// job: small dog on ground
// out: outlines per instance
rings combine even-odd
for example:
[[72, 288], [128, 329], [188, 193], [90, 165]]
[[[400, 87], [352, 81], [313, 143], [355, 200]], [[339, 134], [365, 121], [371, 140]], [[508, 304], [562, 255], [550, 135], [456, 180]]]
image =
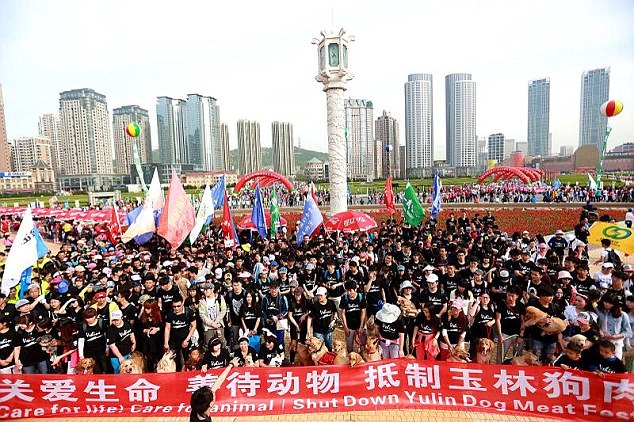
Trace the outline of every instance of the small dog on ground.
[[84, 359], [80, 359], [78, 364], [76, 368], [76, 374], [93, 374], [94, 366], [95, 368], [96, 363], [95, 359], [91, 358], [82, 358]]
[[359, 354], [355, 352], [351, 352], [348, 356], [349, 362], [349, 366], [352, 367], [365, 362], [360, 354]]
[[476, 362], [478, 363], [487, 364], [494, 363], [496, 358], [496, 344], [491, 340], [487, 338], [480, 338], [476, 346]]
[[157, 368], [156, 373], [172, 373], [176, 372], [176, 364], [175, 359], [176, 355], [173, 350], [168, 350], [159, 361], [157, 364]]

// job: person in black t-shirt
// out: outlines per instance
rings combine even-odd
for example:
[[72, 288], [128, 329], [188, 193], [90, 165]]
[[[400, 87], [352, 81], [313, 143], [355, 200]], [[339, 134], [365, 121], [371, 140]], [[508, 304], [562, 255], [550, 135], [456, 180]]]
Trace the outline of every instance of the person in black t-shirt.
[[341, 310], [342, 320], [348, 353], [353, 352], [354, 341], [355, 335], [360, 336], [362, 335], [366, 317], [366, 305], [362, 295], [356, 291], [358, 287], [356, 281], [348, 281], [345, 285], [346, 292], [342, 297], [339, 307]]
[[258, 362], [260, 367], [274, 367], [285, 366], [289, 363], [284, 361], [284, 348], [278, 341], [276, 336], [272, 335], [267, 335], [258, 355]]
[[507, 354], [510, 355], [520, 352], [524, 341], [521, 327], [525, 312], [525, 306], [517, 300], [522, 291], [516, 286], [510, 286], [506, 293], [506, 300], [499, 303], [496, 310], [496, 323], [495, 325], [498, 355], [498, 363], [503, 362], [506, 358]]
[[405, 335], [406, 328], [401, 316], [400, 308], [397, 305], [386, 303], [376, 315], [376, 328], [379, 338], [379, 343], [381, 347], [383, 359], [396, 358], [404, 356]]
[[78, 344], [78, 353], [80, 359], [87, 358], [93, 358], [96, 362], [93, 371], [96, 374], [106, 373], [108, 367], [107, 356], [107, 344], [106, 329], [102, 320], [97, 317], [97, 311], [93, 308], [88, 308], [83, 315], [84, 322], [80, 326]]
[[327, 298], [327, 288], [321, 287], [316, 290], [317, 299], [311, 306], [307, 324], [308, 334], [318, 338], [325, 342], [326, 346], [330, 349], [332, 348], [333, 332], [337, 314], [337, 309], [333, 301]]
[[156, 294], [156, 298], [159, 302], [159, 305], [162, 310], [164, 318], [172, 309], [172, 304], [177, 297], [183, 299], [177, 286], [174, 285], [167, 276], [163, 276], [159, 278], [159, 288]]
[[16, 331], [11, 327], [13, 326], [11, 317], [7, 315], [2, 315], [0, 318], [0, 374], [11, 374], [14, 366], [15, 349], [18, 344], [18, 339]]
[[609, 374], [618, 373], [625, 373], [626, 369], [623, 363], [615, 354], [615, 345], [608, 340], [601, 340], [598, 345], [600, 357], [598, 361], [589, 364], [588, 370], [593, 371], [596, 375], [602, 376], [607, 373]]
[[218, 338], [214, 338], [208, 343], [207, 351], [204, 355], [201, 363], [202, 367], [201, 370], [204, 372], [208, 370], [213, 369], [224, 367], [229, 363], [230, 359], [229, 354], [226, 349], [222, 348], [222, 341]]
[[182, 297], [178, 296], [172, 303], [173, 311], [168, 314], [165, 324], [164, 341], [164, 351], [170, 350], [174, 350], [176, 354], [176, 365], [177, 371], [181, 371], [182, 363], [187, 359], [191, 338], [196, 330], [196, 318], [194, 314], [191, 310], [184, 308]]
[[564, 350], [564, 353], [560, 356], [553, 362], [553, 366], [560, 367], [565, 370], [571, 369], [584, 370], [585, 368], [583, 362], [581, 358], [581, 353], [582, 349], [578, 343], [570, 341], [566, 346]]
[[[258, 360], [258, 354], [253, 347], [249, 346], [249, 339], [246, 337], [241, 337], [238, 342], [238, 348], [234, 349], [233, 355], [238, 359], [238, 366], [257, 366]], [[248, 365], [248, 361], [250, 361], [250, 365]]]
[[112, 354], [110, 360], [115, 374], [119, 374], [119, 367], [123, 360], [128, 359], [133, 351], [136, 349], [136, 338], [132, 328], [128, 322], [123, 320], [123, 315], [121, 311], [116, 311], [111, 314], [112, 324], [108, 329], [107, 333], [108, 345]]
[[[369, 317], [376, 314], [379, 308], [379, 303], [385, 303], [386, 299], [386, 295], [385, 291], [387, 287], [384, 282], [385, 278], [378, 278], [376, 268], [373, 267], [369, 269], [367, 282], [364, 285], [365, 298], [367, 307], [367, 317]], [[346, 279], [350, 281], [349, 273], [346, 273]], [[358, 282], [358, 280], [354, 280]]]

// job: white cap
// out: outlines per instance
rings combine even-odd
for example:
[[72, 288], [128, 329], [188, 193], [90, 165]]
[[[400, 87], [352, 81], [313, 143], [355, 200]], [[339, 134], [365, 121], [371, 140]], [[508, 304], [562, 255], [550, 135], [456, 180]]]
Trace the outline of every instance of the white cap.
[[433, 266], [429, 265], [428, 265], [423, 268], [423, 271], [433, 271], [436, 269]]
[[113, 311], [110, 315], [110, 319], [113, 320], [121, 320], [123, 315], [121, 311]]
[[614, 264], [610, 262], [604, 262], [602, 265], [602, 267], [607, 268], [614, 268]]
[[436, 274], [432, 274], [428, 277], [427, 278], [427, 282], [429, 283], [433, 282], [437, 282], [438, 280], [438, 276]]
[[221, 279], [222, 277], [223, 273], [222, 269], [218, 268], [214, 271], [216, 279]]
[[566, 278], [568, 279], [572, 279], [572, 278], [571, 274], [567, 271], [563, 270], [565, 271], [559, 271], [558, 275], [558, 279], [562, 279]]
[[321, 295], [326, 296], [327, 294], [327, 289], [323, 287], [319, 287], [316, 291], [315, 295], [317, 296]]
[[555, 233], [555, 235], [561, 235], [559, 234], [563, 235], [565, 233], [561, 230], [557, 230]]

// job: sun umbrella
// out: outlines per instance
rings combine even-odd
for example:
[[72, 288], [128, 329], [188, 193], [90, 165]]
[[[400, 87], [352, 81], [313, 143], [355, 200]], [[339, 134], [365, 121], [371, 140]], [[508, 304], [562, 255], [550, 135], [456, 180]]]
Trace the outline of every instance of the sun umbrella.
[[[237, 225], [239, 229], [243, 230], [248, 229], [255, 230], [256, 228], [254, 223], [252, 222], [250, 214], [243, 216]], [[267, 227], [271, 226], [270, 225], [270, 212], [265, 210], [265, 218]], [[287, 221], [284, 217], [280, 217], [280, 226], [287, 226]]]
[[340, 231], [345, 232], [366, 231], [371, 229], [377, 227], [376, 221], [368, 215], [362, 212], [350, 210], [339, 213], [331, 217], [324, 225], [327, 231]]

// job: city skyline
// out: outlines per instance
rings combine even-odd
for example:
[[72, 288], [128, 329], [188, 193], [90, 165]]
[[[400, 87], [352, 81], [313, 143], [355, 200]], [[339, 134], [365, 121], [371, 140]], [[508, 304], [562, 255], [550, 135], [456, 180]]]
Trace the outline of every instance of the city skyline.
[[[440, 3], [413, 4], [396, 1], [388, 10], [373, 1], [361, 10], [351, 4], [332, 3], [333, 8], [310, 5], [306, 14], [302, 6], [288, 1], [267, 5], [250, 2], [239, 5], [198, 3], [174, 10], [143, 1], [125, 5], [129, 12], [145, 18], [132, 26], [112, 5], [64, 1], [36, 5], [12, 0], [4, 2], [0, 22], [0, 36], [6, 46], [0, 53], [0, 70], [9, 138], [36, 135], [38, 116], [55, 111], [59, 91], [88, 87], [106, 95], [111, 108], [134, 103], [150, 111], [150, 122], [156, 121], [154, 104], [158, 95], [203, 92], [218, 99], [223, 121], [229, 124], [231, 148], [237, 145], [235, 121], [247, 118], [262, 122], [283, 121], [293, 122], [296, 136], [304, 148], [326, 151], [325, 103], [313, 79], [318, 60], [309, 40], [322, 29], [343, 27], [357, 38], [350, 48], [350, 68], [356, 77], [348, 85], [346, 97], [372, 99], [377, 111], [386, 109], [398, 122], [405, 122], [402, 82], [410, 73], [430, 73], [438, 80], [457, 71], [471, 73], [478, 86], [477, 136], [482, 137], [501, 132], [519, 141], [527, 140], [527, 81], [550, 77], [552, 150], [579, 143], [579, 77], [588, 69], [611, 67], [611, 97], [622, 100], [626, 110], [614, 121], [608, 148], [634, 139], [634, 120], [628, 114], [628, 106], [634, 103], [634, 88], [629, 82], [634, 74], [634, 29], [628, 24], [634, 5], [626, 1], [616, 1], [608, 8], [590, 1], [532, 2], [530, 11], [506, 2], [457, 2], [450, 7]], [[444, 96], [439, 89], [434, 101], [434, 159], [445, 159]], [[162, 30], [178, 21], [190, 21], [191, 43]], [[608, 40], [586, 29], [607, 23], [620, 29], [619, 35]], [[266, 83], [267, 73], [284, 70], [283, 82]], [[146, 39], [141, 48], [120, 48], [128, 39]], [[268, 147], [270, 126], [264, 124], [262, 138]], [[211, 13], [216, 17], [213, 27], [202, 24]], [[377, 51], [389, 51], [388, 55], [377, 62]], [[154, 148], [158, 145], [157, 129], [152, 127]], [[91, 15], [103, 16], [99, 22], [81, 17]], [[422, 29], [417, 23], [423, 16], [426, 22]], [[238, 15], [245, 17], [238, 22], [229, 17]], [[58, 24], [72, 18], [74, 25]], [[404, 139], [404, 123], [399, 136]]]

